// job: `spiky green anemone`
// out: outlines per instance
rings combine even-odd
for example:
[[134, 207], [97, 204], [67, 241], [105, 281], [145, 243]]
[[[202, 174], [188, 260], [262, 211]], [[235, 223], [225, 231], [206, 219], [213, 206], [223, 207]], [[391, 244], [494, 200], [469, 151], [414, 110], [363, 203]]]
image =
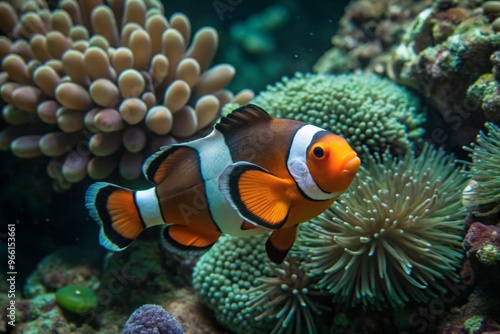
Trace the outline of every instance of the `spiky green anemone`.
[[[425, 118], [419, 98], [410, 91], [384, 78], [379, 77], [373, 74], [347, 74], [337, 75], [302, 73], [297, 72], [292, 78], [285, 77], [273, 86], [269, 86], [250, 102], [260, 106], [276, 117], [300, 120], [321, 127], [346, 138], [349, 143], [356, 151], [361, 152], [364, 145], [372, 152], [384, 152], [388, 147], [399, 153], [405, 152], [410, 146], [412, 142], [420, 141], [424, 131], [421, 126]], [[223, 109], [223, 115], [239, 106], [233, 103], [226, 105]]]
[[455, 166], [452, 159], [441, 150], [437, 151], [426, 145], [419, 157], [415, 158], [412, 152], [406, 153], [400, 160], [386, 153], [382, 157], [367, 159], [348, 191], [321, 216], [301, 226], [299, 237], [300, 249], [309, 253], [312, 274], [322, 275], [317, 285], [333, 294], [334, 301], [344, 302], [354, 306], [361, 303], [366, 307], [382, 308], [389, 305], [397, 309], [409, 301], [425, 302], [436, 295], [436, 291], [444, 291], [439, 284], [442, 279], [457, 280], [455, 269], [460, 265], [462, 224], [465, 214], [460, 200], [465, 178]]
[[[471, 162], [465, 162], [470, 166], [464, 172], [470, 180], [469, 185], [464, 189], [463, 196], [464, 205], [475, 214], [480, 216], [488, 215], [500, 211], [500, 128], [492, 123], [486, 123], [485, 126], [488, 131], [487, 134], [481, 131], [477, 137], [476, 142], [471, 144], [471, 147], [464, 147], [464, 149], [470, 152]], [[488, 207], [483, 213], [479, 206]]]
[[320, 315], [321, 311], [320, 306], [311, 300], [310, 296], [321, 294], [321, 292], [311, 290], [314, 281], [299, 264], [295, 258], [290, 257], [280, 265], [270, 264], [273, 273], [273, 277], [261, 277], [257, 279], [260, 284], [250, 291], [256, 293], [255, 297], [250, 299], [247, 303], [249, 309], [255, 309], [260, 306], [265, 310], [255, 318], [256, 320], [269, 319], [276, 319], [277, 322], [271, 334], [275, 334], [287, 332], [301, 333], [303, 329], [308, 333], [312, 334], [316, 334], [317, 330], [313, 313]]

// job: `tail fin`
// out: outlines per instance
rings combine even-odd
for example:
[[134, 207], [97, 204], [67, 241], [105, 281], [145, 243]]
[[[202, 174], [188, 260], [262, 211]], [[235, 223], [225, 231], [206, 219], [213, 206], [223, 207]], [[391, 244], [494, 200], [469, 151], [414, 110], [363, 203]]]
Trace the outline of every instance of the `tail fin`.
[[144, 230], [144, 226], [134, 199], [134, 192], [128, 189], [103, 182], [97, 182], [90, 186], [87, 191], [85, 196], [86, 206], [92, 217], [101, 226], [100, 237], [100, 243], [109, 250], [118, 251], [125, 248]]

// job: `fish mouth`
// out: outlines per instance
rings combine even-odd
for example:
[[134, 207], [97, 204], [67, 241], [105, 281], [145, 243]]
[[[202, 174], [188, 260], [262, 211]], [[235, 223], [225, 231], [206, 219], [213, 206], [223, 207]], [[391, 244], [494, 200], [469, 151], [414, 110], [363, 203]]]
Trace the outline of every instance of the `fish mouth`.
[[344, 158], [345, 161], [343, 165], [343, 173], [349, 176], [350, 176], [354, 177], [358, 170], [360, 166], [361, 161], [360, 161], [359, 157], [357, 157], [356, 153], [352, 152], [353, 153], [346, 156], [348, 157]]

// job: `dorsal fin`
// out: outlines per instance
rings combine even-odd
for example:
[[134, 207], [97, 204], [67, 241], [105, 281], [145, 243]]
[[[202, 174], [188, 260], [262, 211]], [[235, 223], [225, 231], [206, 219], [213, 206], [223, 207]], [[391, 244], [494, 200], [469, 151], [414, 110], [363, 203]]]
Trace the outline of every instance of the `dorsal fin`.
[[227, 135], [234, 131], [238, 131], [243, 128], [247, 128], [259, 123], [268, 122], [274, 118], [264, 110], [257, 106], [252, 104], [248, 104], [234, 110], [226, 116], [221, 118], [219, 122], [214, 127], [223, 134]]

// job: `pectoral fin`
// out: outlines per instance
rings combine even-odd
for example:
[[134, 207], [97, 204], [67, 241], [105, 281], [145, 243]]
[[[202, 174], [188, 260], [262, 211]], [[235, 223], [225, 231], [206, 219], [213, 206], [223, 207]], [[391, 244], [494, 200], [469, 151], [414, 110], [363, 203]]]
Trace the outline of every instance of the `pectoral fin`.
[[227, 167], [221, 175], [219, 179], [219, 188], [227, 200], [243, 219], [250, 223], [258, 226], [276, 230], [280, 228], [286, 222], [291, 208], [292, 202], [287, 190], [295, 185], [292, 181], [276, 177], [268, 171], [254, 164], [246, 162], [237, 162]]
[[297, 229], [296, 225], [289, 227], [275, 231], [271, 235], [268, 240], [266, 244], [266, 251], [269, 257], [273, 262], [278, 264], [282, 263], [288, 253], [294, 242], [296, 237]]

